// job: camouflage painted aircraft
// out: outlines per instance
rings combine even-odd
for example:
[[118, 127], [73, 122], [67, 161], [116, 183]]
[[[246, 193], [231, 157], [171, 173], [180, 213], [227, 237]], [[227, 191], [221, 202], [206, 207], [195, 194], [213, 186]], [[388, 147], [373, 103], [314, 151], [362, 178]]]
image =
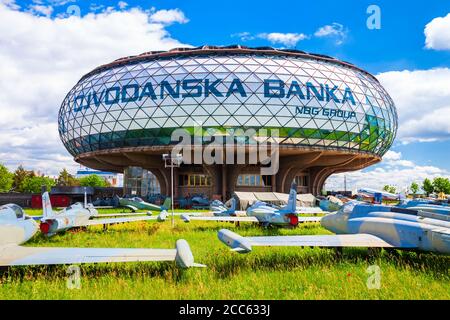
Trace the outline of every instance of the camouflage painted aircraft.
[[138, 197], [126, 198], [120, 198], [119, 196], [119, 206], [128, 208], [134, 212], [138, 210], [160, 211], [164, 211], [168, 210], [171, 206], [171, 200], [169, 197], [165, 199], [164, 204], [161, 206], [146, 202], [142, 199]]
[[264, 226], [274, 225], [275, 226], [297, 226], [299, 222], [319, 222], [322, 217], [299, 217], [296, 212], [297, 208], [296, 205], [297, 189], [295, 183], [291, 187], [287, 205], [280, 208], [273, 206], [261, 201], [257, 202], [248, 208], [246, 212], [247, 216], [225, 216], [203, 217], [190, 217], [186, 215], [182, 215], [181, 217], [185, 222], [189, 222], [192, 220], [217, 221], [242, 222], [254, 222], [259, 223]]
[[365, 247], [392, 248], [410, 250], [430, 251], [439, 253], [450, 254], [450, 223], [445, 215], [434, 214], [432, 218], [426, 212], [379, 205], [371, 205], [354, 201], [346, 203], [338, 212], [323, 217], [321, 221], [322, 226], [337, 235], [276, 236], [243, 237], [226, 229], [219, 230], [218, 236], [221, 241], [235, 251], [243, 253], [251, 252], [253, 246], [287, 246], [334, 247], [338, 248], [347, 247]]
[[203, 267], [203, 265], [195, 263], [192, 253], [188, 244], [184, 239], [177, 240], [175, 249], [134, 249], [112, 248], [68, 248], [46, 247], [24, 247], [20, 245], [31, 239], [38, 231], [39, 229], [37, 222], [30, 217], [26, 216], [23, 210], [20, 206], [13, 204], [0, 206], [0, 266], [41, 265], [92, 263], [147, 261], [176, 261], [177, 265], [182, 268], [197, 267]]
[[230, 201], [230, 208], [228, 208], [225, 204], [218, 200], [215, 200], [211, 202], [210, 207], [211, 213], [215, 216], [236, 216], [236, 210], [237, 202], [235, 198], [233, 196]]
[[98, 214], [97, 210], [92, 205], [87, 203], [85, 195], [85, 200], [84, 205], [81, 203], [76, 203], [58, 212], [53, 212], [48, 192], [46, 192], [42, 195], [43, 215], [40, 220], [40, 228], [41, 232], [49, 236], [76, 227], [83, 227], [95, 225], [101, 225], [105, 226], [111, 224], [153, 220], [164, 221], [167, 217], [167, 212], [165, 211], [161, 212], [158, 216], [150, 216], [146, 214], [139, 216], [132, 216], [129, 214], [121, 214], [117, 213], [111, 214]]

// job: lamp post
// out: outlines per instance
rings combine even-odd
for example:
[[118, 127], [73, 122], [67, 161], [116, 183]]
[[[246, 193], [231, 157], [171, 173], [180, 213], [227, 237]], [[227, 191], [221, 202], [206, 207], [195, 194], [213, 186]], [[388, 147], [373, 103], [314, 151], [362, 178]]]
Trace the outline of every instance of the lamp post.
[[171, 154], [163, 154], [162, 157], [164, 161], [166, 169], [167, 168], [171, 167], [171, 200], [172, 220], [172, 227], [174, 227], [174, 168], [180, 166], [182, 161], [182, 155], [180, 154], [173, 155]]

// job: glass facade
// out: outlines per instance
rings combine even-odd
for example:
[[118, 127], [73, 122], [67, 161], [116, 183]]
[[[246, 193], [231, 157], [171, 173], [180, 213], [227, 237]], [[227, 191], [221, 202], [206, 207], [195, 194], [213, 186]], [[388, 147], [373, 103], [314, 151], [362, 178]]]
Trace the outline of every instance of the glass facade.
[[144, 197], [161, 194], [161, 190], [159, 182], [155, 175], [151, 172], [147, 170], [143, 169], [139, 167], [127, 167], [124, 171], [124, 195], [138, 195]]
[[83, 77], [67, 95], [59, 111], [59, 133], [65, 146], [73, 156], [88, 152], [123, 147], [166, 145], [171, 144], [171, 134], [177, 127], [192, 132], [195, 124], [201, 123], [205, 133], [218, 135], [238, 129], [278, 129], [279, 144], [369, 152], [381, 156], [389, 149], [396, 134], [397, 126], [397, 113], [392, 99], [375, 78], [362, 70], [324, 59], [259, 53], [214, 53], [209, 54], [175, 55], [164, 57], [151, 57], [100, 69]]

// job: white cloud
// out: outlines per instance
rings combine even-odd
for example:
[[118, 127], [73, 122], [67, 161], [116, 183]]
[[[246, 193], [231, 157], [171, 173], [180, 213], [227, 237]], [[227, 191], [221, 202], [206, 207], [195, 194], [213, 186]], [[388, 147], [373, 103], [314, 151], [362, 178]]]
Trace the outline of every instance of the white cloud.
[[282, 44], [288, 47], [292, 47], [296, 45], [299, 41], [304, 40], [308, 38], [308, 36], [302, 33], [279, 33], [273, 32], [275, 33], [262, 33], [258, 34], [259, 39], [260, 38], [265, 39], [275, 44]]
[[39, 5], [30, 5], [29, 7], [31, 11], [35, 14], [39, 14], [43, 15], [47, 17], [50, 17], [54, 10], [55, 9], [51, 6]]
[[242, 41], [248, 41], [253, 40], [256, 38], [251, 33], [247, 32], [239, 32], [241, 33], [232, 34], [231, 37], [237, 37]]
[[165, 25], [169, 25], [175, 23], [186, 23], [190, 20], [187, 19], [182, 11], [178, 9], [172, 9], [168, 10], [160, 10], [153, 13], [150, 17], [151, 22], [165, 24]]
[[386, 72], [376, 75], [393, 99], [397, 108], [399, 119], [399, 127], [397, 139], [404, 143], [408, 143], [418, 141], [424, 142], [450, 139], [450, 68], [436, 68], [438, 69], [408, 71], [410, 70]]
[[341, 44], [342, 44], [347, 35], [347, 31], [342, 24], [336, 23], [332, 23], [331, 25], [327, 25], [323, 26], [316, 30], [315, 34], [313, 35], [320, 38], [323, 37], [332, 37], [336, 38], [336, 44], [340, 45]]
[[402, 155], [401, 152], [397, 152], [390, 150], [389, 151], [388, 150], [384, 156], [383, 155], [383, 160], [388, 161], [393, 161], [398, 160], [400, 159]]
[[347, 189], [354, 191], [359, 188], [364, 187], [378, 189], [382, 189], [384, 185], [392, 185], [396, 186], [398, 191], [404, 191], [414, 182], [421, 184], [426, 177], [432, 179], [435, 177], [441, 176], [450, 178], [450, 172], [434, 166], [427, 166], [419, 165], [409, 160], [401, 159], [401, 152], [388, 151], [384, 157], [383, 162], [372, 167], [365, 169], [352, 172], [341, 173], [330, 176], [326, 182], [326, 190], [344, 190], [344, 176], [346, 177]]
[[165, 50], [186, 45], [172, 38], [165, 28], [165, 24], [150, 21], [149, 14], [139, 9], [95, 14], [91, 13], [81, 17], [72, 16], [64, 19], [33, 15], [31, 12], [16, 11], [10, 6], [0, 3], [0, 112], [0, 160], [13, 170], [22, 159], [24, 165], [31, 169], [44, 169], [49, 174], [57, 174], [62, 167], [76, 168], [77, 165], [73, 162], [59, 139], [57, 128], [57, 116], [60, 105], [68, 91], [74, 86], [81, 76], [97, 66], [119, 58], [152, 50]]
[[429, 49], [442, 50], [450, 50], [450, 12], [444, 17], [439, 17], [435, 18], [425, 26], [424, 34], [426, 38], [425, 41], [425, 47]]
[[118, 3], [118, 7], [123, 10], [124, 9], [128, 6], [128, 3], [127, 3], [123, 1], [119, 1]]

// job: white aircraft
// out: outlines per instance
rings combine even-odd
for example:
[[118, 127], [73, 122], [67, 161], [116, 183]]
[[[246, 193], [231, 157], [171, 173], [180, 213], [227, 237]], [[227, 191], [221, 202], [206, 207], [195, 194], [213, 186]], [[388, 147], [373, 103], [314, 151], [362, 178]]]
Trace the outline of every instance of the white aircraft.
[[319, 222], [322, 217], [299, 217], [297, 214], [296, 201], [297, 193], [296, 186], [294, 183], [291, 187], [287, 205], [280, 208], [273, 206], [261, 201], [257, 202], [248, 208], [246, 212], [247, 216], [225, 216], [203, 217], [190, 217], [186, 215], [182, 215], [181, 217], [185, 222], [189, 222], [192, 220], [217, 221], [242, 222], [254, 222], [259, 223], [265, 226], [271, 225], [280, 226], [297, 226], [299, 222]]
[[[81, 203], [76, 203], [58, 212], [53, 212], [48, 192], [46, 192], [42, 195], [43, 215], [40, 220], [40, 228], [41, 232], [49, 236], [53, 235], [71, 228], [97, 225], [101, 225], [105, 226], [109, 224], [113, 224], [129, 222], [154, 220], [163, 221], [167, 218], [167, 212], [163, 211], [157, 216], [150, 216], [145, 213], [144, 216], [136, 216], [136, 214], [121, 214], [117, 213], [111, 214], [99, 214], [92, 204], [87, 204], [86, 195], [84, 205]], [[115, 217], [113, 218], [104, 218], [106, 217]]]
[[115, 248], [67, 248], [45, 247], [27, 247], [19, 246], [34, 236], [37, 232], [39, 228], [37, 223], [31, 218], [25, 215], [24, 211], [20, 206], [13, 204], [0, 206], [0, 266], [41, 265], [67, 264], [88, 263], [121, 262], [146, 261], [176, 261], [177, 265], [182, 268], [197, 267], [204, 267], [204, 265], [195, 263], [192, 253], [188, 244], [184, 239], [177, 240], [175, 249], [137, 249]]
[[377, 193], [381, 194], [384, 199], [397, 200], [404, 197], [404, 195], [400, 194], [396, 194], [387, 192], [382, 190], [378, 190], [369, 188], [360, 188], [362, 189], [358, 189], [358, 194], [360, 194], [364, 196], [373, 197]]
[[220, 230], [218, 236], [220, 240], [235, 251], [243, 253], [250, 252], [253, 246], [299, 246], [322, 247], [380, 247], [427, 251], [450, 254], [450, 223], [445, 215], [434, 214], [431, 219], [429, 212], [425, 212], [380, 205], [371, 205], [355, 201], [351, 201], [345, 204], [338, 212], [324, 216], [321, 222], [322, 226], [337, 235], [276, 236], [243, 237], [226, 229]]

